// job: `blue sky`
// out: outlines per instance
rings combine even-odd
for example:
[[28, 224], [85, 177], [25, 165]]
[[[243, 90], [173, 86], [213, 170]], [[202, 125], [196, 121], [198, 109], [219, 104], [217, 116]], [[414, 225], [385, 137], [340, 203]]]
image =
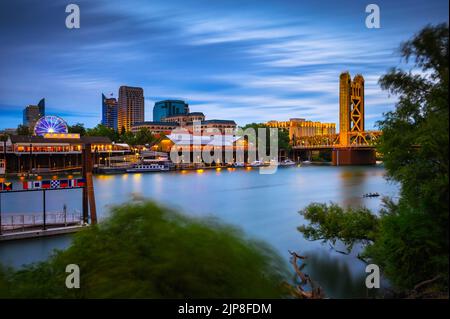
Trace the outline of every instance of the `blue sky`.
[[[62, 116], [70, 124], [81, 122], [90, 128], [101, 121], [101, 92], [117, 96], [119, 85], [141, 86], [145, 91], [146, 120], [151, 120], [153, 104], [156, 100], [172, 98], [184, 99], [191, 105], [191, 111], [203, 111], [209, 119], [234, 119], [238, 124], [303, 117], [313, 121], [338, 122], [338, 75], [347, 69], [352, 75], [362, 73], [366, 80], [366, 125], [370, 130], [383, 113], [394, 108], [396, 97], [390, 97], [377, 86], [378, 78], [392, 66], [402, 66], [396, 50], [401, 42], [409, 38], [426, 24], [448, 22], [448, 2], [435, 0], [419, 1], [369, 1], [351, 0], [329, 1], [246, 0], [182, 1], [163, 0], [91, 1], [84, 0], [62, 1], [4, 0], [0, 5], [0, 128], [16, 127], [22, 121], [22, 109], [29, 104], [36, 104], [43, 96], [47, 100], [47, 113]], [[367, 29], [365, 25], [365, 6], [370, 3], [378, 4], [381, 11], [381, 29]], [[81, 11], [81, 29], [70, 29], [65, 28], [65, 7], [70, 3], [78, 4]]]

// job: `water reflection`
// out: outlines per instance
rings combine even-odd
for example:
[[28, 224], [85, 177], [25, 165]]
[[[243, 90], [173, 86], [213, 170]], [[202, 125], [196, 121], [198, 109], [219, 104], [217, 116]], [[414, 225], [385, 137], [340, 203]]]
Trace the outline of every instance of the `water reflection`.
[[[257, 169], [250, 170], [229, 168], [220, 170], [188, 171], [161, 173], [133, 174], [98, 176], [94, 179], [95, 192], [99, 220], [105, 218], [111, 206], [125, 202], [134, 196], [149, 198], [193, 216], [205, 216], [212, 215], [241, 228], [250, 236], [263, 240], [273, 246], [287, 262], [289, 258], [288, 250], [300, 250], [304, 255], [308, 255], [308, 273], [324, 288], [329, 297], [366, 297], [364, 264], [353, 256], [346, 256], [330, 251], [329, 247], [318, 242], [309, 242], [297, 231], [297, 227], [305, 222], [297, 212], [312, 202], [335, 202], [341, 205], [364, 206], [376, 211], [380, 208], [381, 198], [361, 198], [365, 192], [377, 192], [386, 196], [396, 196], [399, 187], [384, 180], [384, 169], [380, 167], [348, 167], [312, 166], [281, 168], [274, 175], [261, 175]], [[15, 266], [46, 258], [53, 248], [67, 247], [71, 240], [57, 238], [40, 239], [38, 244], [33, 241], [0, 244], [0, 262]], [[3, 201], [2, 210], [26, 211], [41, 210], [40, 206], [32, 198], [22, 200], [18, 199]], [[64, 203], [71, 207], [80, 207], [81, 191], [79, 197], [62, 191], [59, 197], [48, 198], [48, 206], [60, 209]]]

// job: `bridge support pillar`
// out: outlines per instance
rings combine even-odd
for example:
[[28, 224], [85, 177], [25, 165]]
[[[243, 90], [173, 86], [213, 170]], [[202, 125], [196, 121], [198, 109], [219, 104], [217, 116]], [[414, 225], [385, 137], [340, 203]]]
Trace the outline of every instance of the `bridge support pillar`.
[[371, 148], [364, 149], [358, 148], [335, 148], [332, 152], [332, 163], [334, 166], [347, 165], [372, 165], [376, 164], [376, 159], [375, 150]]

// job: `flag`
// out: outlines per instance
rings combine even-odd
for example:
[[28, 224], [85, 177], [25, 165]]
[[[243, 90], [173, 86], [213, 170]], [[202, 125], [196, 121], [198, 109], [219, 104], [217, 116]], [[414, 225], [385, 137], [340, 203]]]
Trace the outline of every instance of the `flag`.
[[51, 181], [49, 180], [44, 180], [46, 181], [42, 181], [42, 188], [47, 189], [51, 187]]
[[61, 188], [65, 188], [69, 187], [69, 181], [67, 180], [60, 180], [60, 186]]
[[24, 190], [33, 189], [33, 182], [31, 181], [24, 181], [23, 184], [23, 188]]
[[76, 179], [69, 179], [68, 182], [68, 187], [73, 188], [71, 187], [76, 187]]
[[42, 188], [42, 182], [40, 181], [34, 181], [33, 183], [33, 187], [34, 189], [38, 189]]
[[81, 178], [77, 179], [77, 185], [78, 187], [82, 187], [85, 186], [85, 180], [84, 178]]
[[1, 189], [5, 191], [9, 191], [12, 190], [12, 182], [3, 182], [5, 183], [1, 183]]
[[60, 186], [60, 180], [52, 180], [51, 183], [51, 188], [59, 188]]

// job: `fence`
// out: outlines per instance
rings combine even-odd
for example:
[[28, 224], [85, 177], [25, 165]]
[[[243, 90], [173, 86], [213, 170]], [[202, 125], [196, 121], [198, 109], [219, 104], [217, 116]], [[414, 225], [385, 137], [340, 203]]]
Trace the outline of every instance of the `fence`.
[[[0, 191], [0, 235], [6, 233], [34, 230], [62, 227], [74, 226], [83, 224], [84, 220], [82, 212], [76, 209], [71, 212], [68, 212], [65, 203], [62, 211], [50, 212], [46, 210], [46, 192], [77, 189], [81, 189], [84, 187], [69, 187], [71, 188], [36, 189], [22, 190]], [[15, 193], [29, 193], [32, 192], [42, 192], [42, 212], [16, 213], [6, 213], [2, 212], [2, 201], [5, 201], [6, 197]]]

